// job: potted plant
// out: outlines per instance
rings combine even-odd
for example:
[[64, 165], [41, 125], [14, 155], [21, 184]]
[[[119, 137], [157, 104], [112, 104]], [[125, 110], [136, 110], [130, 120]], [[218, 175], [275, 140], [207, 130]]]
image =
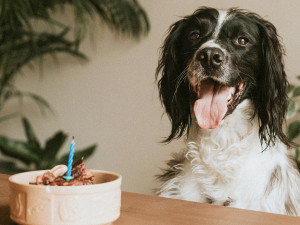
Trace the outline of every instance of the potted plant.
[[[88, 29], [88, 23], [92, 20], [98, 19], [105, 23], [112, 31], [126, 38], [133, 38], [138, 40], [149, 32], [150, 26], [146, 13], [140, 5], [137, 0], [55, 0], [49, 1], [45, 0], [3, 0], [0, 4], [0, 66], [1, 70], [0, 87], [0, 122], [21, 115], [21, 112], [14, 112], [9, 114], [3, 115], [3, 109], [8, 101], [17, 97], [20, 101], [24, 98], [30, 98], [37, 104], [42, 112], [51, 111], [51, 106], [44, 98], [34, 93], [21, 91], [14, 85], [15, 78], [20, 72], [24, 66], [30, 66], [34, 69], [33, 62], [38, 63], [41, 72], [45, 55], [51, 55], [55, 59], [57, 53], [64, 53], [68, 56], [76, 57], [87, 60], [87, 56], [80, 51], [80, 44], [85, 37]], [[46, 141], [43, 148], [35, 135], [29, 121], [24, 117], [22, 120], [27, 139], [26, 141], [16, 140], [3, 135], [0, 138], [0, 152], [5, 155], [22, 162], [24, 167], [18, 167], [13, 160], [6, 161], [0, 160], [0, 172], [12, 173], [30, 169], [42, 169], [64, 161], [65, 155], [58, 158], [57, 153], [64, 142], [67, 136], [63, 131], [59, 131]], [[55, 13], [59, 10], [63, 10], [67, 7], [73, 11], [74, 27], [54, 18]], [[77, 158], [81, 154], [87, 157], [92, 154], [97, 145], [92, 145], [81, 151], [77, 151]], [[33, 25], [36, 23], [42, 24], [44, 29], [38, 28]], [[74, 35], [69, 35], [72, 31]]]

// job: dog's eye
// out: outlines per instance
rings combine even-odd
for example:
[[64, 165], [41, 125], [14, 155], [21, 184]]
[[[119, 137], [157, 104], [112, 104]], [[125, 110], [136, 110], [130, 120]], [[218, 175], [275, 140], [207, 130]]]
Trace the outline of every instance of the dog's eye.
[[247, 45], [249, 43], [249, 39], [245, 37], [240, 37], [236, 39], [236, 44], [243, 46]]
[[195, 31], [196, 32], [192, 32], [189, 37], [189, 40], [194, 41], [200, 38], [200, 33]]

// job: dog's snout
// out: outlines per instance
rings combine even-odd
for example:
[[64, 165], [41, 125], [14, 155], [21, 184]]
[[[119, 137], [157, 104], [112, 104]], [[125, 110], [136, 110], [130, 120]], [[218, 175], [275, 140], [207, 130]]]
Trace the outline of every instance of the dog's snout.
[[200, 50], [197, 57], [201, 64], [204, 68], [208, 68], [212, 67], [216, 69], [220, 67], [224, 61], [225, 56], [222, 50], [218, 48], [205, 48], [201, 50]]

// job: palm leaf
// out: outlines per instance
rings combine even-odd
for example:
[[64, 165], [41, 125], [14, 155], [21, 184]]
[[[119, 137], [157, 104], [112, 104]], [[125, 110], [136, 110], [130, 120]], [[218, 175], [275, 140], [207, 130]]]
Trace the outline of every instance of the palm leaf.
[[291, 140], [295, 139], [298, 135], [299, 137], [300, 131], [300, 121], [295, 121], [293, 122], [288, 125], [287, 132], [287, 137]]
[[33, 129], [28, 120], [24, 117], [23, 116], [22, 121], [24, 129], [28, 142], [30, 146], [30, 149], [34, 152], [38, 154], [42, 154], [40, 153], [42, 152], [40, 143], [37, 138]]
[[49, 161], [54, 161], [56, 156], [58, 152], [61, 148], [63, 144], [64, 144], [67, 137], [67, 135], [61, 131], [59, 131], [52, 136], [54, 137], [49, 138], [46, 142], [44, 151], [42, 157], [42, 159], [45, 159]]
[[0, 172], [6, 174], [13, 174], [22, 172], [27, 171], [27, 169], [18, 167], [19, 166], [16, 166], [15, 162], [9, 161], [0, 160]]
[[[80, 0], [54, 0], [50, 1], [42, 0], [29, 0], [25, 1], [21, 0], [2, 0], [0, 3], [1, 12], [0, 17], [0, 60], [2, 72], [2, 79], [0, 87], [0, 94], [1, 96], [3, 87], [11, 82], [15, 74], [19, 72], [22, 67], [29, 64], [33, 59], [40, 58], [40, 71], [42, 71], [42, 57], [46, 54], [52, 54], [55, 52], [64, 52], [77, 57], [86, 58], [83, 53], [78, 51], [79, 46], [86, 34], [88, 21], [97, 16], [109, 26], [112, 30], [129, 37], [137, 38], [148, 33], [150, 28], [149, 22], [146, 13], [136, 0], [88, 0], [84, 1]], [[75, 24], [74, 28], [75, 40], [70, 40], [66, 35], [70, 29], [68, 26], [52, 18], [58, 7], [64, 8], [67, 2], [73, 7], [74, 11]], [[38, 32], [32, 25], [33, 19], [40, 20], [53, 28], [49, 31], [45, 32]]]
[[[81, 157], [85, 157], [83, 158], [86, 159], [92, 155], [97, 147], [96, 143], [95, 145], [92, 145], [84, 149], [80, 150], [75, 150], [75, 152], [73, 158], [73, 162], [75, 162], [81, 158]], [[66, 164], [68, 163], [69, 153], [66, 153], [56, 161], [56, 164]]]
[[295, 86], [291, 84], [288, 84], [287, 87], [287, 94], [288, 94], [294, 90]]
[[6, 120], [14, 118], [20, 115], [19, 113], [13, 113], [3, 116], [0, 117], [0, 123], [6, 121]]
[[28, 96], [30, 98], [36, 103], [39, 108], [41, 113], [44, 114], [46, 114], [46, 112], [51, 112], [49, 113], [54, 114], [54, 112], [51, 106], [45, 99], [40, 96], [33, 93], [27, 92], [26, 93], [25, 91], [24, 96]]
[[39, 163], [39, 156], [32, 151], [30, 144], [25, 142], [8, 138], [4, 136], [0, 136], [0, 150], [4, 155], [18, 159], [24, 163], [28, 165], [32, 163]]
[[293, 96], [291, 97], [295, 97], [300, 96], [300, 87], [296, 87], [293, 92]]

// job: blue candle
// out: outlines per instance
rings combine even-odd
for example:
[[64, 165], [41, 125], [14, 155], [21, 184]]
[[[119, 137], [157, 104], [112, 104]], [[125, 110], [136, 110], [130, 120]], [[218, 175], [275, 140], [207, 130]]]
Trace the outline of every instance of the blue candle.
[[66, 180], [69, 181], [73, 179], [73, 177], [71, 175], [72, 166], [74, 153], [75, 149], [75, 144], [74, 137], [73, 135], [73, 140], [71, 141], [69, 154], [68, 163], [68, 168], [66, 176], [62, 177]]

